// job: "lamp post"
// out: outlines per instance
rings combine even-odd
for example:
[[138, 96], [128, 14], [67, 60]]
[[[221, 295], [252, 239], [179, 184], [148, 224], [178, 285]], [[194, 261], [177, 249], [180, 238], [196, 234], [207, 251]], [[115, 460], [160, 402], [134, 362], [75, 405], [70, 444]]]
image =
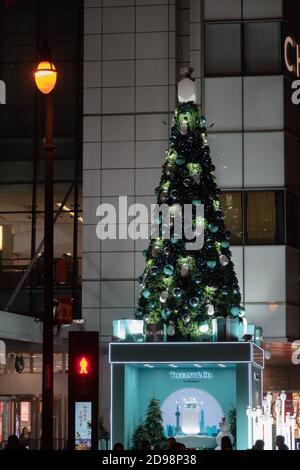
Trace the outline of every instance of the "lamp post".
[[49, 450], [53, 449], [53, 169], [54, 153], [55, 147], [53, 141], [53, 124], [54, 120], [53, 103], [53, 90], [56, 84], [57, 74], [56, 70], [51, 60], [51, 51], [45, 40], [43, 47], [40, 50], [40, 61], [35, 72], [35, 83], [40, 92], [45, 95], [45, 142], [43, 146], [45, 153], [45, 181], [44, 204], [44, 298], [43, 321], [43, 366], [42, 389], [42, 425], [41, 448]]

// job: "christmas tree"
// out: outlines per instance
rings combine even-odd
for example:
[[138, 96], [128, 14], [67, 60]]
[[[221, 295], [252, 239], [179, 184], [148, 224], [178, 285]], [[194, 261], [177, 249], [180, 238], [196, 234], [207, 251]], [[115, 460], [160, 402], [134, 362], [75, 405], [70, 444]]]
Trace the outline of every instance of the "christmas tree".
[[154, 449], [163, 448], [166, 442], [166, 438], [164, 433], [162, 416], [160, 408], [160, 402], [154, 396], [150, 401], [148, 407], [145, 425], [146, 432], [150, 443], [154, 448]]
[[[135, 316], [149, 324], [156, 324], [162, 322], [166, 325], [169, 339], [176, 334], [176, 339], [189, 340], [207, 340], [212, 335], [212, 319], [218, 317], [237, 317], [241, 319], [246, 314], [241, 304], [241, 294], [231, 258], [230, 244], [231, 234], [226, 229], [220, 205], [220, 190], [217, 185], [207, 140], [206, 119], [200, 115], [195, 100], [194, 83], [190, 75], [192, 69], [186, 69], [184, 78], [179, 84], [179, 104], [174, 116], [168, 148], [160, 182], [156, 190], [158, 204], [167, 204], [169, 208], [169, 226], [165, 224], [160, 215], [159, 235], [151, 241], [149, 247], [144, 253], [146, 260], [146, 266], [143, 276], [139, 279], [142, 287]], [[192, 205], [192, 215], [191, 224], [193, 228], [202, 224], [204, 245], [201, 249], [193, 249], [185, 235], [185, 227], [180, 238], [177, 233], [178, 229], [174, 222], [176, 215], [187, 205]], [[198, 216], [197, 208], [200, 204], [204, 205], [204, 216]], [[170, 237], [165, 236], [169, 229]], [[182, 216], [183, 224], [187, 223]]]
[[141, 444], [145, 441], [149, 441], [149, 437], [144, 423], [141, 418], [139, 424], [137, 427], [132, 437], [132, 448], [135, 450], [140, 450], [141, 448]]

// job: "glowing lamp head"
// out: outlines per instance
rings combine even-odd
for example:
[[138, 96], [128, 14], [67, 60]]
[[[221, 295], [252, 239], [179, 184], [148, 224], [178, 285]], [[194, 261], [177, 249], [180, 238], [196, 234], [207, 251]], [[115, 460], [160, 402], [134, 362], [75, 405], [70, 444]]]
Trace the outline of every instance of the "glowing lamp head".
[[87, 358], [83, 356], [84, 357], [80, 357], [78, 363], [78, 373], [81, 375], [88, 375], [89, 373], [89, 362]]
[[38, 64], [37, 70], [35, 72], [35, 81], [38, 88], [43, 94], [49, 94], [54, 88], [56, 84], [57, 76], [57, 72], [55, 67], [53, 63], [48, 61], [43, 61]]

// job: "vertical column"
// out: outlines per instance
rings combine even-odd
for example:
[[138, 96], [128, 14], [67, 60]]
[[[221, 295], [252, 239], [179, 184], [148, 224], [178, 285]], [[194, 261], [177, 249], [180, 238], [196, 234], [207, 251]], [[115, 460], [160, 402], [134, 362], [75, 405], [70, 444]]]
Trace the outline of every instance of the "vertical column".
[[202, 0], [190, 0], [190, 8], [189, 23], [190, 34], [189, 38], [190, 58], [190, 64], [194, 69], [193, 75], [196, 80], [196, 84], [197, 102], [203, 106], [201, 92], [202, 79], [203, 69], [202, 60], [201, 60], [203, 53], [202, 46], [203, 46], [201, 38], [202, 30], [202, 26], [201, 22], [202, 18]]
[[248, 445], [248, 419], [246, 413], [247, 407], [250, 406], [252, 407], [252, 364], [237, 364], [236, 369], [236, 405], [237, 427], [237, 441], [236, 446], [238, 450], [246, 450]]
[[99, 331], [100, 326], [100, 242], [96, 235], [96, 209], [100, 202], [101, 188], [100, 184], [101, 178], [101, 91], [102, 29], [102, 0], [86, 0], [84, 12], [84, 106], [83, 129], [83, 217], [84, 221], [83, 230], [83, 275], [82, 298], [82, 313], [85, 320], [86, 329]]

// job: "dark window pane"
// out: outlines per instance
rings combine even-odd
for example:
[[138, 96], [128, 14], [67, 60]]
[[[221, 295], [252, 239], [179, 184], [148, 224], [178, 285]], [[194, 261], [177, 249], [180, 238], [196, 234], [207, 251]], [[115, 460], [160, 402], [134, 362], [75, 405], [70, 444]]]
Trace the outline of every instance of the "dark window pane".
[[264, 74], [281, 73], [281, 28], [280, 23], [266, 22], [259, 22], [257, 23], [245, 23], [244, 28], [244, 67], [247, 74]]
[[241, 52], [240, 48], [241, 40], [241, 28], [240, 24], [207, 24], [205, 27], [205, 71], [206, 75], [234, 75], [241, 74]]

